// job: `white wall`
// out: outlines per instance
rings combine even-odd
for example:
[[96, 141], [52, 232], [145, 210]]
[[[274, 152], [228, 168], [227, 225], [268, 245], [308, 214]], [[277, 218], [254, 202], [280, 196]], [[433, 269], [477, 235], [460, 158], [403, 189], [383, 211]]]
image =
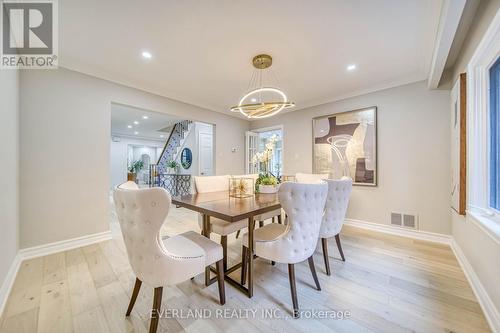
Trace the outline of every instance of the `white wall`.
[[19, 209], [18, 203], [19, 189], [19, 79], [19, 75], [17, 70], [0, 70], [0, 133], [1, 153], [2, 159], [0, 163], [0, 272], [0, 286], [2, 285], [13, 260], [17, 253], [18, 245]]
[[[120, 141], [116, 142], [110, 139], [110, 190], [121, 184], [127, 180], [128, 164], [128, 145], [142, 145], [146, 146], [144, 152], [149, 154], [151, 157], [151, 163], [156, 163], [157, 154], [161, 152], [164, 145], [164, 142], [149, 140], [145, 140], [122, 137], [114, 135], [112, 135]], [[140, 151], [138, 147], [137, 152], [138, 156], [134, 156], [134, 160], [140, 159]], [[147, 147], [155, 147], [158, 149], [152, 149]]]
[[[218, 130], [215, 141], [216, 157], [216, 172], [220, 174], [242, 173], [244, 169], [244, 134], [249, 125], [247, 121], [204, 109], [65, 69], [54, 70], [22, 71], [20, 81], [22, 93], [21, 104], [21, 188], [20, 206], [21, 210], [20, 247], [24, 248], [73, 238], [108, 230], [108, 193], [110, 181], [110, 111], [112, 102], [119, 103], [153, 111], [174, 115], [184, 119], [197, 120], [214, 124]], [[231, 152], [232, 147], [238, 148], [236, 153]]]
[[449, 207], [450, 168], [449, 161], [449, 91], [429, 91], [425, 82], [420, 82], [288, 113], [251, 123], [251, 129], [266, 127], [280, 124], [284, 126], [284, 175], [312, 171], [312, 118], [319, 116], [373, 106], [378, 106], [378, 187], [354, 187], [348, 213], [349, 218], [389, 225], [390, 211], [414, 213], [418, 213], [421, 230], [445, 234], [451, 234], [451, 225]]

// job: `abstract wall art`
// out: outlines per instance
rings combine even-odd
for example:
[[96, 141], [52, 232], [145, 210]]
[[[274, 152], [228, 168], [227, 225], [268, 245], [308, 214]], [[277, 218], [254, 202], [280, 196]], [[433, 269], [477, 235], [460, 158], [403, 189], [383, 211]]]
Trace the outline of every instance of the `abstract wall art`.
[[328, 173], [333, 180], [346, 176], [353, 178], [353, 185], [377, 186], [377, 106], [313, 118], [313, 172], [320, 174]]

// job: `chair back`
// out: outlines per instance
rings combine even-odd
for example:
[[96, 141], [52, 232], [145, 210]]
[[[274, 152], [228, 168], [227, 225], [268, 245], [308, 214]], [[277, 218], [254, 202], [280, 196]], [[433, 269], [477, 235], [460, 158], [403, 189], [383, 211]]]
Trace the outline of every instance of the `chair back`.
[[328, 193], [325, 206], [325, 210], [320, 231], [320, 238], [327, 238], [332, 237], [340, 233], [342, 226], [344, 222], [352, 188], [352, 179], [345, 177], [340, 180], [325, 180], [328, 184]]
[[300, 173], [296, 173], [295, 177], [295, 181], [298, 183], [311, 183], [309, 184], [321, 183], [323, 179], [324, 180], [329, 178], [329, 174], [314, 174]]
[[287, 216], [288, 223], [287, 228], [287, 233], [277, 241], [281, 243], [277, 251], [281, 251], [280, 255], [279, 262], [297, 263], [305, 260], [311, 256], [314, 252], [316, 247], [324, 208], [328, 190], [328, 185], [324, 182], [316, 184], [306, 184], [286, 182], [281, 185], [278, 194], [279, 200]]
[[154, 287], [167, 284], [169, 274], [172, 269], [172, 260], [164, 246], [160, 234], [160, 230], [168, 214], [171, 204], [171, 196], [165, 189], [157, 187], [153, 188], [140, 189], [132, 182], [127, 182], [117, 187], [113, 194], [115, 206], [130, 264], [135, 274], [141, 281], [145, 282]]
[[206, 193], [222, 191], [229, 191], [229, 183], [230, 175], [223, 175], [221, 176], [194, 176], [195, 189], [197, 193]]

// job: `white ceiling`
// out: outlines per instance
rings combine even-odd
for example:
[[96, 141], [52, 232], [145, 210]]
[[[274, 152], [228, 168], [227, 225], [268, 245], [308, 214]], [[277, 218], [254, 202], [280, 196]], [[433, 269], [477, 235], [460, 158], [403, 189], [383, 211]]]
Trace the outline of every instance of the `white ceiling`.
[[[251, 59], [255, 54], [268, 53], [274, 57], [273, 70], [278, 77], [280, 86], [296, 104], [296, 109], [319, 104], [345, 97], [427, 78], [438, 27], [442, 0], [272, 0], [235, 1], [157, 0], [140, 1], [134, 0], [59, 0], [60, 65], [64, 67], [135, 87], [213, 110], [230, 114], [229, 107], [235, 105], [246, 89], [253, 70]], [[150, 60], [141, 58], [142, 50], [149, 50], [154, 57]], [[351, 72], [345, 71], [348, 64], [357, 64], [357, 69]]]
[[[131, 137], [139, 139], [144, 139], [160, 141], [166, 141], [168, 137], [169, 133], [162, 130], [173, 125], [183, 119], [161, 113], [151, 112], [128, 106], [117, 104], [112, 104], [111, 109], [111, 134], [114, 136], [122, 136]], [[135, 120], [140, 124], [133, 124]], [[143, 119], [144, 115], [149, 119]], [[127, 126], [132, 126], [132, 128], [128, 128]]]

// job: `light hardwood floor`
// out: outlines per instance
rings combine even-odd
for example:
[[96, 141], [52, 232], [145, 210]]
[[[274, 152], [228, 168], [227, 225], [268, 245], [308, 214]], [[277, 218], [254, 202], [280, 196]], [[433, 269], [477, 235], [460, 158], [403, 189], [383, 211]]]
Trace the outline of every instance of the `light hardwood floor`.
[[[255, 279], [254, 298], [250, 299], [226, 283], [227, 304], [223, 307], [218, 304], [217, 283], [205, 288], [202, 274], [194, 280], [163, 289], [162, 309], [258, 309], [256, 319], [179, 318], [160, 319], [159, 332], [256, 332], [317, 332], [321, 331], [344, 332], [490, 332], [481, 309], [458, 263], [448, 246], [394, 236], [344, 226], [341, 236], [347, 262], [340, 262], [334, 239], [329, 242], [332, 276], [326, 276], [320, 246], [314, 256], [322, 291], [315, 291], [313, 280], [306, 262], [295, 266], [300, 309], [350, 311], [352, 317], [343, 320], [323, 319], [265, 319], [260, 316], [262, 309], [276, 309], [276, 314], [290, 316], [291, 300], [286, 264], [271, 266], [269, 262], [259, 259], [255, 260]], [[124, 317], [133, 287], [135, 277], [129, 265], [116, 218], [112, 212], [111, 223], [114, 236], [113, 240], [23, 262], [12, 290], [2, 319], [0, 332], [146, 332], [149, 325], [148, 315], [152, 304], [153, 289], [143, 284], [131, 318]], [[198, 230], [196, 214], [187, 210], [173, 208], [161, 233], [171, 235], [190, 230]], [[241, 243], [232, 236], [228, 240], [230, 263], [240, 260]], [[239, 270], [233, 275], [238, 278]]]

